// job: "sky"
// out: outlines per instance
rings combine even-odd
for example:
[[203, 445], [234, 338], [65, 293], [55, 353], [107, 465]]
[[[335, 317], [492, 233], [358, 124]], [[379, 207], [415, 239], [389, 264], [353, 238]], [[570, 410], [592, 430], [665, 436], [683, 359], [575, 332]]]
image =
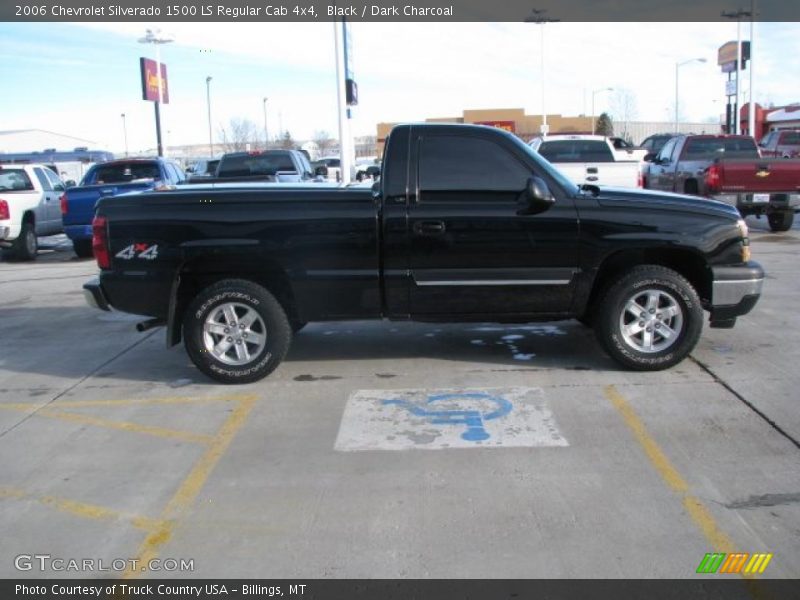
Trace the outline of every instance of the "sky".
[[[249, 119], [264, 131], [263, 97], [267, 97], [267, 125], [271, 138], [282, 128], [296, 139], [311, 139], [318, 130], [338, 136], [333, 23], [0, 23], [0, 55], [3, 89], [0, 105], [0, 130], [43, 129], [83, 138], [116, 152], [124, 151], [123, 112], [131, 152], [155, 147], [153, 103], [142, 100], [138, 57], [155, 58], [154, 45], [137, 43], [147, 28], [160, 28], [175, 40], [161, 48], [161, 61], [167, 65], [171, 100], [162, 110], [162, 127], [167, 145], [208, 142], [206, 76], [212, 76], [210, 91], [214, 138], [234, 118]], [[736, 38], [736, 23], [577, 23], [559, 22], [540, 25], [520, 23], [352, 23], [353, 65], [361, 102], [354, 108], [351, 128], [354, 135], [375, 135], [375, 123], [424, 120], [429, 117], [460, 116], [464, 109], [523, 108], [530, 114], [542, 114], [541, 83], [544, 79], [546, 112], [572, 116], [591, 113], [592, 90], [615, 89], [594, 94], [596, 114], [613, 109], [621, 94], [633, 99], [632, 120], [671, 121], [675, 112], [675, 63], [705, 57], [706, 63], [694, 62], [680, 67], [680, 112], [683, 119], [695, 122], [717, 121], [725, 105], [724, 76], [717, 65], [717, 47]], [[800, 23], [757, 23], [754, 49], [756, 102], [781, 105], [800, 101], [796, 68], [789, 57], [800, 56]], [[544, 32], [545, 77], [540, 70], [542, 36]], [[746, 70], [742, 89], [749, 94], [749, 74]], [[742, 26], [742, 39], [749, 39], [749, 23]]]

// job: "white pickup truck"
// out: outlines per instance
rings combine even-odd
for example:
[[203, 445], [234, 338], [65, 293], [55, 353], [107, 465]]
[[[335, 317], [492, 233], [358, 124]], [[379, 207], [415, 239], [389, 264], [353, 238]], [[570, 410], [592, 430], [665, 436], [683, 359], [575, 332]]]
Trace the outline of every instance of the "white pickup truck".
[[532, 149], [546, 159], [572, 181], [579, 185], [587, 184], [601, 186], [608, 186], [632, 188], [642, 187], [642, 170], [640, 160], [622, 161], [608, 138], [596, 135], [555, 134], [541, 138], [537, 138], [530, 143]]
[[64, 184], [52, 170], [40, 164], [0, 164], [0, 248], [23, 260], [33, 260], [37, 257], [38, 245], [37, 236], [52, 235], [63, 232], [60, 199], [65, 190]]

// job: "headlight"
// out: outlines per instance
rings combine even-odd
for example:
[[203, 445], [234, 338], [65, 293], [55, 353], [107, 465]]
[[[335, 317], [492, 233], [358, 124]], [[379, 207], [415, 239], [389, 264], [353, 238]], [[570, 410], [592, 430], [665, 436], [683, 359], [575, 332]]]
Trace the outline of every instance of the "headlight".
[[749, 230], [747, 224], [742, 218], [737, 221], [737, 228], [742, 239], [741, 254], [741, 258], [742, 262], [749, 262], [751, 259], [751, 252], [749, 242]]

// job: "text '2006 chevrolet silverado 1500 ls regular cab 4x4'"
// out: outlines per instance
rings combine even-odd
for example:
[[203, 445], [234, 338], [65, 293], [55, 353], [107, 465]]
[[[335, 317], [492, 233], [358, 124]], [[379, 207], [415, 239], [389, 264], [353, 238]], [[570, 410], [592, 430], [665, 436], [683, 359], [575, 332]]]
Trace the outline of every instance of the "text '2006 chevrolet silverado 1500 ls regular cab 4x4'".
[[420, 320], [434, 322], [524, 322], [577, 318], [592, 324], [604, 349], [629, 369], [654, 370], [674, 366], [692, 350], [701, 333], [704, 309], [709, 310], [711, 326], [732, 327], [737, 317], [750, 311], [759, 297], [765, 273], [750, 259], [747, 227], [733, 207], [703, 199], [669, 194], [574, 185], [511, 133], [480, 125], [398, 125], [388, 137], [380, 179], [372, 188], [290, 185], [219, 189], [199, 186], [99, 200], [94, 226], [94, 247], [101, 277], [84, 285], [89, 304], [151, 317], [139, 329], [166, 323], [168, 345], [183, 340], [193, 362], [207, 375], [224, 382], [251, 382], [271, 372], [286, 355], [293, 333], [309, 321], [368, 319]]

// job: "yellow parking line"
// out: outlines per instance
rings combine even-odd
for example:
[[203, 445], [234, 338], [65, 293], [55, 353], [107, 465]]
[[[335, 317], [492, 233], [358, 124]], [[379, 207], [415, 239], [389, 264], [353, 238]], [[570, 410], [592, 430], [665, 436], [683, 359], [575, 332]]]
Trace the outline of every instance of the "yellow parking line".
[[37, 497], [17, 488], [2, 487], [0, 491], [0, 499], [4, 498], [27, 499], [32, 500], [60, 511], [91, 520], [108, 520], [113, 521], [124, 520], [129, 522], [135, 527], [149, 531], [161, 526], [160, 521], [143, 516], [121, 512], [101, 506], [51, 496]]
[[[607, 385], [604, 390], [606, 397], [618, 411], [662, 479], [671, 489], [681, 496], [682, 504], [692, 519], [716, 552], [722, 552], [728, 554], [737, 552], [734, 542], [722, 531], [709, 511], [700, 500], [689, 492], [689, 486], [658, 445], [632, 407], [618, 391], [614, 385]], [[751, 574], [741, 573], [742, 577], [751, 577]]]
[[[225, 395], [223, 396], [201, 397], [168, 397], [144, 399], [99, 400], [77, 401], [59, 401], [46, 405], [49, 408], [78, 408], [101, 407], [158, 405], [179, 404], [190, 404], [210, 402], [225, 402], [240, 401], [248, 397], [244, 395]], [[34, 403], [0, 403], [0, 409], [23, 410], [27, 411], [42, 406]]]
[[[158, 555], [159, 550], [172, 536], [176, 522], [191, 506], [218, 462], [227, 450], [235, 435], [245, 422], [255, 404], [257, 396], [248, 396], [242, 399], [214, 437], [209, 446], [180, 485], [162, 512], [160, 519], [161, 525], [150, 532], [144, 540], [137, 553], [138, 560], [135, 564], [146, 564]], [[125, 580], [137, 577], [140, 572], [129, 569], [122, 576]]]
[[109, 420], [93, 416], [64, 412], [47, 408], [39, 411], [35, 415], [71, 422], [125, 431], [193, 443], [207, 444], [211, 442], [212, 436], [154, 426], [143, 425], [131, 422]]

